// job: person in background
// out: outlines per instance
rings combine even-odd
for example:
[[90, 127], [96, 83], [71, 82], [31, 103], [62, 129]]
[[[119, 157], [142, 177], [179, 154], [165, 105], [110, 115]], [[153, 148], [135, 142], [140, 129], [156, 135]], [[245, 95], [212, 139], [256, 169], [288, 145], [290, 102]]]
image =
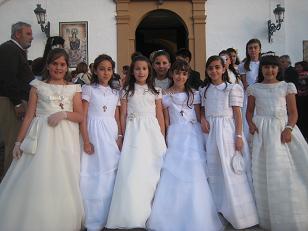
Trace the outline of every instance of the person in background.
[[121, 78], [120, 74], [116, 73], [113, 73], [112, 80], [112, 86], [115, 88], [120, 89], [121, 87]]
[[306, 61], [299, 61], [301, 62], [296, 62], [294, 66], [294, 67], [298, 74], [302, 73], [303, 72], [307, 72], [308, 70], [308, 62]]
[[42, 80], [42, 73], [43, 75], [42, 71], [43, 61], [43, 57], [37, 57], [39, 58], [34, 59], [31, 65], [31, 69], [35, 79]]
[[[21, 121], [25, 114], [27, 107], [26, 102], [28, 99], [30, 88], [29, 84], [34, 77], [27, 61], [27, 51], [30, 46], [33, 39], [31, 25], [24, 22], [17, 22], [11, 26], [11, 40], [7, 41], [0, 45], [0, 109], [0, 129], [4, 139], [5, 152], [4, 155], [4, 174], [10, 166], [12, 159], [12, 153], [17, 133], [21, 124]], [[2, 177], [0, 174], [0, 181]]]
[[248, 86], [254, 84], [256, 81], [258, 75], [259, 61], [261, 54], [261, 43], [259, 39], [254, 38], [254, 39], [249, 40], [246, 45], [246, 56], [245, 61], [241, 62], [239, 66], [239, 73], [240, 73], [244, 88], [246, 90]]
[[290, 55], [283, 55], [279, 57], [280, 61], [280, 67], [282, 72], [281, 73], [283, 78], [285, 82], [292, 82], [297, 88], [298, 84], [299, 76], [294, 67], [291, 66], [291, 60], [289, 56]]
[[32, 71], [36, 79], [42, 80], [42, 77], [43, 73], [46, 63], [47, 57], [49, 53], [52, 49], [59, 48], [63, 48], [63, 47], [65, 40], [60, 36], [53, 36], [48, 38], [44, 49], [43, 57], [39, 57], [35, 59], [34, 60], [32, 64]]
[[238, 70], [238, 65], [240, 64], [240, 60], [237, 53], [237, 50], [233, 48], [228, 48], [226, 51], [228, 52], [231, 59], [231, 66], [232, 64], [234, 68], [237, 72]]
[[169, 72], [168, 72], [171, 65], [171, 61], [169, 53], [163, 50], [157, 50], [152, 56], [153, 63], [152, 64], [154, 72], [153, 74], [154, 80], [154, 85], [163, 89], [165, 89], [169, 88], [171, 81], [171, 80], [169, 77]]
[[[241, 63], [239, 64], [238, 69], [245, 92], [244, 97], [244, 101], [242, 110], [243, 118], [245, 118], [246, 111], [247, 105], [247, 97], [246, 90], [249, 85], [251, 85], [255, 83], [258, 75], [259, 61], [261, 54], [261, 43], [259, 39], [253, 38], [248, 41], [246, 45], [246, 56], [245, 60]], [[249, 128], [246, 120], [243, 120], [243, 128], [245, 136], [250, 145], [251, 143], [251, 136], [249, 132]]]
[[123, 87], [126, 82], [128, 78], [129, 70], [129, 65], [124, 65], [122, 68], [122, 72], [120, 82], [121, 87]]
[[140, 52], [138, 51], [136, 51], [132, 53], [131, 56], [131, 61], [132, 61], [138, 56], [142, 56], [144, 55]]
[[60, 36], [51, 36], [53, 37], [49, 37], [47, 40], [44, 51], [43, 58], [45, 61], [46, 62], [48, 55], [50, 51], [56, 48], [63, 48], [64, 46], [64, 44], [65, 40]]
[[[200, 78], [200, 73], [192, 69], [190, 69], [188, 81], [188, 85], [195, 90], [198, 90], [201, 85], [202, 87], [202, 82]], [[182, 48], [178, 50], [175, 55], [177, 61], [178, 60], [185, 60], [189, 65], [192, 57], [192, 56], [191, 52], [187, 49], [186, 48]]]
[[308, 115], [308, 107], [307, 109], [308, 101], [308, 62], [304, 61], [300, 61], [302, 62], [296, 62], [295, 65], [295, 69], [297, 72], [299, 76], [298, 87], [297, 101], [298, 115], [298, 120], [297, 124], [306, 140], [308, 140], [308, 119], [307, 121]]
[[242, 86], [243, 86], [238, 73], [233, 66], [230, 55], [226, 50], [224, 50], [220, 52], [219, 55], [224, 60], [225, 68], [227, 72], [228, 77], [228, 81], [231, 83], [236, 83], [241, 85]]
[[91, 75], [92, 76], [94, 72], [94, 63], [90, 63], [89, 66], [89, 72]]
[[85, 84], [90, 85], [91, 81], [91, 76], [88, 72], [88, 65], [84, 62], [82, 62], [78, 64], [76, 68], [76, 75], [74, 79], [72, 81], [73, 83], [78, 84], [84, 85]]

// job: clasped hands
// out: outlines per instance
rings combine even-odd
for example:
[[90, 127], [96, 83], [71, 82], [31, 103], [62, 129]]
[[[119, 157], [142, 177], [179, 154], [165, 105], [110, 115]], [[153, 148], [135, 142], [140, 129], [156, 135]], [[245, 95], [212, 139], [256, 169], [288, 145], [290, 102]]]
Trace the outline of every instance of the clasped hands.
[[48, 117], [48, 125], [54, 127], [58, 125], [62, 120], [67, 118], [67, 112], [63, 111], [59, 111], [61, 112], [57, 112], [52, 114]]

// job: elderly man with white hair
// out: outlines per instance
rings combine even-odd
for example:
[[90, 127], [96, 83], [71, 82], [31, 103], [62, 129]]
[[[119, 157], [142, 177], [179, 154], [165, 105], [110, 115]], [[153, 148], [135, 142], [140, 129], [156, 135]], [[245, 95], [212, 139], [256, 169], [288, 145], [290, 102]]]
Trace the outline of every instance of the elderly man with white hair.
[[0, 124], [0, 131], [4, 139], [5, 152], [4, 161], [4, 174], [11, 164], [12, 158], [12, 152], [17, 134], [21, 123], [20, 123], [26, 110], [26, 102], [28, 99], [30, 88], [29, 82], [33, 79], [33, 75], [27, 60], [27, 50], [31, 45], [33, 39], [31, 25], [24, 22], [17, 22], [11, 26], [11, 40], [7, 41], [0, 45]]

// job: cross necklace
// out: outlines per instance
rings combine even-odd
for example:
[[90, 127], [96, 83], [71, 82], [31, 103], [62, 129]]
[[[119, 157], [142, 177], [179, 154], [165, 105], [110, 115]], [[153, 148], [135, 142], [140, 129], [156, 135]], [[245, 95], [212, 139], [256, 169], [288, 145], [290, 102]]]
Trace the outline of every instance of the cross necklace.
[[54, 94], [50, 96], [49, 95], [49, 99], [55, 103], [57, 103], [57, 106], [59, 106], [61, 110], [64, 110], [64, 105], [65, 95], [62, 93], [64, 93], [64, 89], [67, 84], [66, 85], [66, 81], [62, 84], [57, 84], [51, 83], [51, 85], [50, 85]]
[[180, 113], [183, 118], [184, 114], [185, 102], [187, 100], [182, 101], [184, 102], [180, 104], [176, 103], [173, 97], [173, 94], [175, 94], [175, 92], [170, 92], [171, 101], [176, 105], [181, 105], [181, 109], [179, 113]]
[[62, 109], [60, 110], [64, 110], [64, 103], [63, 102], [65, 98], [63, 94], [64, 89], [64, 85], [62, 85], [62, 89], [60, 94], [58, 95], [59, 99], [59, 103], [58, 106]]
[[58, 106], [63, 110], [64, 109], [64, 105], [62, 101], [64, 100], [64, 96], [60, 96], [60, 102]]
[[[108, 92], [109, 88], [109, 87], [102, 86], [101, 90], [102, 89], [103, 96], [105, 97], [107, 92]], [[108, 108], [106, 105], [104, 105], [102, 106], [103, 112], [106, 112]]]

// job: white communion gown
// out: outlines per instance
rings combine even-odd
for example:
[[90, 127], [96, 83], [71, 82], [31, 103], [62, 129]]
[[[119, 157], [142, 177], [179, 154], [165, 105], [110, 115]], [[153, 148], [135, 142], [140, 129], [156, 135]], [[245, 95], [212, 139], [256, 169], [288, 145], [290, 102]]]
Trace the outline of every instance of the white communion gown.
[[109, 228], [144, 228], [151, 212], [152, 202], [158, 181], [159, 181], [163, 158], [166, 148], [164, 137], [161, 132], [159, 124], [156, 115], [156, 110], [155, 101], [162, 98], [161, 89], [159, 95], [155, 95], [148, 89], [147, 85], [142, 85], [135, 84], [135, 92], [133, 96], [127, 96], [127, 114], [126, 127], [123, 146], [120, 159], [110, 210], [106, 227]]
[[217, 209], [232, 225], [235, 229], [241, 229], [253, 226], [258, 224], [258, 220], [256, 208], [252, 190], [251, 173], [251, 165], [249, 149], [244, 136], [243, 137], [244, 146], [242, 150], [243, 158], [245, 162], [246, 172], [237, 175], [231, 166], [233, 156], [236, 154], [235, 145], [235, 124], [233, 114], [232, 106], [242, 106], [243, 102], [243, 88], [238, 84], [223, 83], [216, 86], [211, 83], [206, 92], [206, 99], [204, 96], [205, 87], [201, 90], [202, 106], [204, 106], [206, 118], [210, 125], [210, 131], [206, 140], [207, 160], [209, 183]]
[[[260, 61], [250, 61], [249, 67], [250, 71], [247, 71], [244, 67], [244, 62], [240, 63], [238, 67], [239, 73], [241, 76], [244, 75], [246, 76], [246, 80], [248, 85], [252, 85], [256, 82], [258, 75], [259, 69], [259, 65]], [[249, 127], [246, 119], [247, 99], [247, 89], [244, 93], [244, 100], [242, 109], [243, 123], [243, 131], [246, 138], [249, 142], [249, 146], [251, 149], [251, 145], [252, 139], [251, 135], [249, 132]]]
[[281, 144], [281, 133], [287, 124], [288, 119], [286, 105], [286, 96], [289, 94], [296, 94], [297, 92], [294, 84], [282, 81], [277, 83], [269, 84], [256, 83], [248, 88], [248, 95], [254, 96], [256, 109], [253, 120], [258, 129], [258, 133], [254, 134], [253, 141], [252, 164], [253, 182], [255, 190], [257, 208], [260, 222], [260, 226], [266, 229], [276, 231], [308, 231], [308, 173], [307, 169], [308, 163], [308, 146], [305, 140], [297, 126], [295, 126], [292, 132], [291, 142], [286, 144]]
[[115, 117], [115, 111], [117, 106], [119, 106], [119, 91], [98, 84], [96, 85], [84, 85], [82, 89], [82, 99], [89, 102], [87, 123], [89, 138], [94, 147], [94, 153], [90, 155], [84, 152], [82, 153], [81, 164], [81, 190], [83, 198], [85, 210], [85, 226], [89, 231], [103, 229], [106, 224], [113, 191], [114, 184], [120, 153], [116, 141], [118, 137], [118, 126]]
[[[174, 94], [168, 94], [163, 96], [163, 106], [168, 109], [170, 121], [168, 129], [167, 141], [168, 147], [165, 158], [162, 173], [155, 196], [151, 216], [148, 223], [148, 229], [158, 231], [186, 231], [190, 230], [197, 231], [215, 231], [222, 230], [223, 227], [219, 219], [218, 215], [207, 180], [206, 171], [206, 164], [205, 145], [200, 125], [197, 121], [194, 105], [187, 107], [187, 97], [186, 93], [178, 93]], [[200, 104], [200, 97], [199, 92], [195, 92], [193, 104]]]
[[37, 80], [33, 80], [30, 84], [37, 89], [38, 98], [37, 103], [36, 114], [33, 119], [24, 142], [31, 138], [35, 143], [37, 140], [37, 146], [33, 153], [24, 152], [19, 160], [14, 160], [0, 186], [0, 231], [53, 231], [57, 230], [70, 231], [79, 231], [81, 227], [83, 215], [82, 199], [79, 187], [80, 161], [80, 153], [79, 128], [78, 124], [67, 120], [62, 120], [55, 128], [48, 125], [47, 120], [48, 116], [59, 111], [73, 111], [73, 97], [76, 92], [81, 92], [80, 85], [56, 85], [50, 84]]

